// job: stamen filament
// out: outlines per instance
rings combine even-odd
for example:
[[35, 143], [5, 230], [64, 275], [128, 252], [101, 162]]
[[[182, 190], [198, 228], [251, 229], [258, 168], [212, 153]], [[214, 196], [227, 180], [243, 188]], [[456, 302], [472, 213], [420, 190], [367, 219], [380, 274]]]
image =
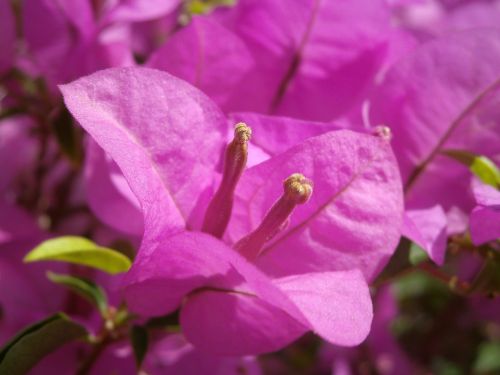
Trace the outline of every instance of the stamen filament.
[[208, 206], [203, 222], [202, 231], [213, 235], [219, 238], [223, 236], [231, 215], [234, 197], [234, 191], [239, 180], [246, 166], [248, 153], [248, 142], [251, 136], [251, 128], [242, 122], [235, 125], [234, 138], [228, 145], [225, 152], [224, 167], [222, 180], [217, 190]]
[[274, 204], [264, 218], [261, 224], [252, 232], [238, 241], [233, 247], [251, 262], [259, 256], [264, 244], [270, 240], [284, 228], [289, 223], [289, 218], [297, 204], [303, 204], [308, 201], [312, 193], [312, 182], [299, 173], [295, 173], [288, 177], [284, 182], [284, 193]]

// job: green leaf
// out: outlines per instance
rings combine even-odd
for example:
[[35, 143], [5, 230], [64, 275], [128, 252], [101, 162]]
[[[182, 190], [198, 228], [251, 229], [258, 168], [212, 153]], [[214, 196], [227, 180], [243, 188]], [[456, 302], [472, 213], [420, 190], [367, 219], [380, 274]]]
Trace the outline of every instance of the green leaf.
[[409, 260], [412, 265], [416, 266], [428, 260], [429, 260], [429, 258], [426, 252], [418, 245], [414, 243], [412, 243], [409, 250]]
[[50, 353], [69, 342], [87, 335], [86, 329], [72, 320], [62, 313], [58, 313], [28, 327], [17, 335], [0, 350], [0, 374], [19, 375], [25, 374], [43, 358]]
[[456, 160], [469, 167], [470, 171], [480, 179], [484, 183], [492, 186], [496, 188], [500, 188], [500, 172], [497, 166], [487, 157], [474, 154], [470, 152], [461, 150], [444, 150], [442, 153]]
[[474, 366], [475, 373], [483, 374], [496, 373], [500, 373], [500, 342], [482, 343], [479, 349], [479, 354]]
[[433, 373], [441, 375], [465, 375], [465, 371], [461, 368], [460, 364], [454, 362], [445, 358], [441, 357], [434, 357], [432, 363]]
[[177, 310], [173, 312], [166, 315], [154, 317], [149, 319], [146, 323], [145, 326], [149, 328], [164, 328], [173, 325], [179, 325], [179, 310]]
[[191, 0], [186, 3], [186, 9], [189, 14], [197, 15], [201, 14], [205, 14], [210, 12], [216, 8], [222, 6], [233, 6], [237, 0]]
[[49, 271], [46, 276], [54, 283], [65, 286], [86, 299], [96, 306], [103, 316], [106, 314], [108, 307], [107, 299], [105, 291], [99, 286], [87, 279], [69, 275], [57, 274]]
[[30, 262], [46, 260], [50, 260], [63, 261], [92, 267], [106, 272], [111, 274], [115, 274], [128, 271], [131, 265], [131, 260], [121, 253], [111, 249], [99, 246], [86, 238], [74, 236], [64, 236], [45, 241], [27, 254], [24, 259], [25, 262]]
[[138, 325], [134, 325], [131, 329], [130, 338], [138, 370], [140, 369], [148, 349], [148, 342], [149, 342], [147, 330], [143, 327]]

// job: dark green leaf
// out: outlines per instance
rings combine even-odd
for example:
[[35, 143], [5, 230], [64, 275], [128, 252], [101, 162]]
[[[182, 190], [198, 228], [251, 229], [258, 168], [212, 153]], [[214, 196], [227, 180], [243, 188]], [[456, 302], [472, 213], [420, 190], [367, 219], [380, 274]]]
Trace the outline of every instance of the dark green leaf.
[[168, 329], [171, 327], [175, 327], [179, 326], [179, 310], [177, 310], [172, 313], [162, 316], [151, 318], [145, 324], [147, 328], [153, 328]]
[[115, 274], [128, 271], [131, 265], [131, 260], [121, 253], [111, 249], [99, 246], [86, 238], [74, 236], [64, 236], [45, 241], [27, 254], [23, 261], [30, 262], [45, 260], [52, 260], [63, 261], [93, 267], [111, 274]]
[[135, 359], [136, 360], [137, 368], [140, 369], [148, 349], [148, 334], [147, 330], [143, 327], [138, 325], [134, 325], [131, 329], [130, 337]]
[[86, 279], [70, 275], [57, 274], [49, 271], [46, 276], [54, 283], [65, 286], [86, 299], [96, 306], [102, 315], [106, 314], [108, 306], [107, 299], [105, 292], [102, 288], [91, 281]]
[[87, 332], [84, 327], [68, 318], [65, 314], [60, 313], [52, 316], [30, 326], [21, 332], [5, 345], [0, 351], [0, 374], [17, 375], [21, 375], [25, 374], [43, 358], [50, 353], [69, 342], [86, 336]]
[[491, 160], [484, 156], [477, 155], [467, 151], [459, 150], [446, 150], [442, 153], [456, 160], [469, 167], [470, 171], [480, 179], [484, 183], [492, 186], [496, 188], [500, 188], [500, 172], [496, 165]]

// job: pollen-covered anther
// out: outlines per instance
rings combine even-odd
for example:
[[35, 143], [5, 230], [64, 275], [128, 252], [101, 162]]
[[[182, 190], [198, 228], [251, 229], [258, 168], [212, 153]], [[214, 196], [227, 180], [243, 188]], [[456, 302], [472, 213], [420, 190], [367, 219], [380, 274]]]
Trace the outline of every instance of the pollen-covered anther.
[[387, 126], [383, 125], [379, 125], [374, 128], [373, 129], [372, 133], [376, 136], [377, 136], [387, 141], [389, 141], [391, 140], [393, 135], [391, 129]]
[[295, 173], [285, 179], [283, 184], [284, 188], [284, 196], [288, 199], [292, 200], [295, 204], [303, 204], [307, 202], [311, 196], [313, 189], [312, 182], [300, 173]]
[[307, 202], [311, 196], [313, 189], [311, 181], [299, 173], [294, 173], [283, 181], [284, 194], [275, 202], [267, 213], [258, 227], [246, 236], [241, 239], [234, 245], [234, 249], [250, 261], [255, 260], [261, 253], [265, 244], [274, 238], [275, 236], [286, 228], [291, 215], [298, 204], [302, 204]]
[[234, 136], [234, 141], [240, 143], [240, 144], [247, 143], [250, 141], [252, 133], [251, 128], [244, 123], [241, 122], [235, 125]]
[[220, 238], [222, 237], [230, 219], [234, 197], [234, 192], [237, 184], [246, 166], [248, 155], [248, 143], [251, 137], [252, 132], [250, 127], [243, 123], [239, 123], [235, 125], [233, 140], [227, 146], [225, 151], [223, 173], [220, 185], [208, 205], [202, 227], [202, 231], [213, 235]]

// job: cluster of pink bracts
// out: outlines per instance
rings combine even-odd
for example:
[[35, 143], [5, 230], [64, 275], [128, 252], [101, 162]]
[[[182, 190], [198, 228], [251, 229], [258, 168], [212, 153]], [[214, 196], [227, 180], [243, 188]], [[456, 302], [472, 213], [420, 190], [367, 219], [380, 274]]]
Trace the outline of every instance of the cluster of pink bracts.
[[[381, 274], [401, 242], [410, 241], [426, 252], [422, 269], [467, 295], [477, 273], [477, 255], [485, 253], [486, 262], [499, 250], [500, 222], [500, 135], [500, 0], [285, 0], [192, 1], [170, 0], [0, 0], [0, 346], [28, 325], [61, 310], [88, 329], [89, 337], [63, 345], [32, 366], [31, 374], [217, 374], [287, 373], [278, 366], [262, 368], [256, 355], [279, 351], [311, 331], [324, 342], [315, 372], [358, 374], [356, 347], [364, 342], [373, 368], [380, 374], [408, 374], [425, 370], [411, 360], [389, 331], [398, 306]], [[105, 247], [131, 247], [132, 266], [125, 274], [112, 276], [74, 262], [22, 263], [27, 253], [45, 240], [66, 235], [86, 237]], [[100, 314], [78, 296], [46, 278], [47, 269], [91, 280], [105, 289], [110, 301]], [[147, 351], [137, 365], [127, 329], [133, 326], [149, 331]], [[500, 312], [500, 303], [477, 294], [473, 303], [488, 306], [491, 317]], [[445, 273], [446, 259], [461, 252], [461, 266]], [[175, 320], [175, 324], [152, 328], [155, 316]], [[13, 353], [0, 352], [0, 374], [3, 360]], [[118, 324], [117, 312], [128, 316]], [[494, 297], [500, 290], [488, 290]]]

